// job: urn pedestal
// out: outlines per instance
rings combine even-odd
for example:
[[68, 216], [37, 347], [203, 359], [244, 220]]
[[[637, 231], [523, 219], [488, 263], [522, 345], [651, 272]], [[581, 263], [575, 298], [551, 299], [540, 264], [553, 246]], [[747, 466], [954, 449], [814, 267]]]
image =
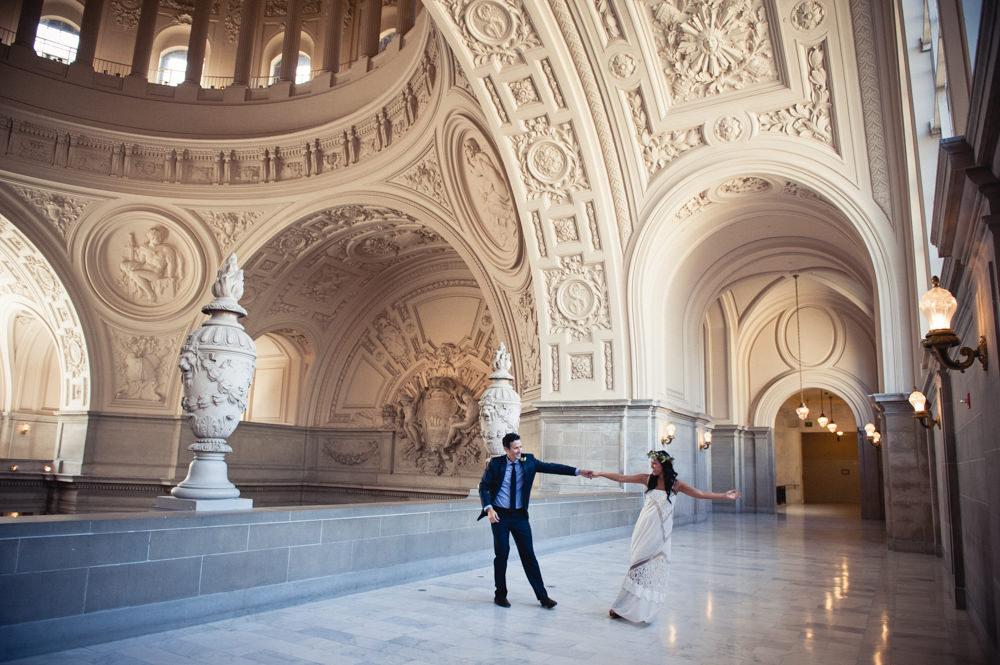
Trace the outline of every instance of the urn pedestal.
[[479, 414], [481, 435], [489, 450], [490, 457], [504, 454], [502, 439], [508, 433], [517, 431], [521, 412], [521, 398], [513, 387], [513, 376], [510, 372], [512, 364], [511, 357], [502, 342], [494, 356], [490, 378], [491, 384], [487, 387], [479, 401]]
[[247, 312], [237, 303], [243, 292], [243, 272], [238, 268], [235, 255], [231, 255], [221, 269], [212, 290], [215, 299], [201, 310], [210, 317], [201, 327], [190, 334], [181, 349], [178, 365], [182, 374], [183, 393], [182, 406], [197, 440], [188, 448], [195, 454], [186, 478], [171, 490], [171, 496], [158, 497], [154, 506], [159, 509], [204, 511], [247, 510], [252, 509], [252, 500], [239, 498], [240, 492], [229, 479], [225, 455], [233, 450], [226, 441], [239, 424], [242, 413], [246, 410], [248, 391], [253, 377], [256, 355], [254, 343], [238, 321]]

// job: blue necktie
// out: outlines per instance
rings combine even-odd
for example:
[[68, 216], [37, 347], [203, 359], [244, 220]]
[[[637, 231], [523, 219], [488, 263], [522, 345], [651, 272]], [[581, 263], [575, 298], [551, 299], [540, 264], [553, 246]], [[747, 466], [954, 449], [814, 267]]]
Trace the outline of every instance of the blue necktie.
[[516, 476], [516, 461], [511, 464], [510, 500], [510, 509], [516, 509], [516, 489], [517, 485]]

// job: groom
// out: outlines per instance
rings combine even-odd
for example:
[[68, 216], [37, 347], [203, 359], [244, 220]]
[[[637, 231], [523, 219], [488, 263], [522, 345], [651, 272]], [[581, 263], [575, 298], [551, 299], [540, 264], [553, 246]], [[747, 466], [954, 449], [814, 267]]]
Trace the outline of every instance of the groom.
[[483, 509], [477, 520], [487, 515], [492, 527], [495, 555], [494, 564], [495, 584], [496, 588], [494, 602], [501, 607], [511, 607], [507, 599], [506, 570], [510, 548], [509, 536], [513, 534], [526, 575], [541, 605], [547, 609], [553, 609], [558, 603], [548, 596], [533, 549], [532, 536], [527, 512], [531, 487], [536, 473], [549, 473], [563, 475], [581, 475], [592, 479], [593, 472], [555, 463], [549, 463], [537, 460], [530, 454], [522, 454], [522, 444], [518, 433], [509, 433], [504, 436], [502, 443], [506, 454], [491, 458], [488, 462], [479, 486], [479, 491]]

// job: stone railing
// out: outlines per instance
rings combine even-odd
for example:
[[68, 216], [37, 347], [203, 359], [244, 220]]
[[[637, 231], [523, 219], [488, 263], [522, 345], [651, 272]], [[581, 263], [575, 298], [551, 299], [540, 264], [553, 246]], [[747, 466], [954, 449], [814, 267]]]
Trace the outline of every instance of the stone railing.
[[[0, 519], [0, 651], [0, 661], [193, 624], [294, 603], [488, 565], [492, 559], [491, 532], [485, 521], [477, 522], [479, 500], [389, 503], [303, 509], [263, 509], [229, 514], [154, 514]], [[531, 510], [538, 553], [627, 536], [641, 505], [640, 493], [610, 495], [575, 495], [534, 499]], [[484, 580], [484, 598], [493, 591]]]

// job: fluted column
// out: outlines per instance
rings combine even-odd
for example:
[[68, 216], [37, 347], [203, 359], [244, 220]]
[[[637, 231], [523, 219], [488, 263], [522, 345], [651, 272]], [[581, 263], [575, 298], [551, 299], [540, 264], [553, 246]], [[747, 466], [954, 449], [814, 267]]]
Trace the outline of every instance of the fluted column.
[[104, 6], [104, 0], [86, 0], [82, 18], [80, 36], [76, 55], [73, 64], [92, 67], [96, 53], [96, 49]]
[[203, 70], [212, 0], [195, 0], [194, 10], [187, 54], [187, 63], [185, 83], [200, 86]]
[[397, 7], [398, 16], [397, 17], [397, 32], [401, 35], [405, 35], [414, 26], [417, 4], [417, 0], [399, 0]]
[[303, 0], [288, 0], [287, 7], [286, 26], [283, 40], [282, 59], [278, 77], [280, 81], [295, 81], [298, 63], [301, 38], [301, 31]]
[[131, 76], [146, 79], [150, 68], [151, 52], [155, 34], [156, 21], [159, 7], [159, 0], [142, 0], [137, 28], [136, 40], [134, 46], [132, 60]]
[[327, 32], [324, 44], [324, 52], [323, 71], [334, 73], [339, 71], [343, 37], [343, 27], [347, 4], [348, 0], [332, 0], [333, 6], [327, 27]]
[[234, 72], [234, 85], [248, 85], [251, 71], [254, 41], [258, 27], [262, 0], [243, 0], [240, 28], [236, 53], [236, 60]]
[[22, 0], [21, 11], [19, 18], [14, 42], [15, 44], [33, 48], [39, 22], [41, 17], [43, 5], [43, 0]]
[[381, 24], [381, 14], [382, 4], [381, 0], [362, 0], [359, 6], [361, 10], [360, 23], [361, 30], [359, 54], [371, 58], [378, 54], [379, 39]]

